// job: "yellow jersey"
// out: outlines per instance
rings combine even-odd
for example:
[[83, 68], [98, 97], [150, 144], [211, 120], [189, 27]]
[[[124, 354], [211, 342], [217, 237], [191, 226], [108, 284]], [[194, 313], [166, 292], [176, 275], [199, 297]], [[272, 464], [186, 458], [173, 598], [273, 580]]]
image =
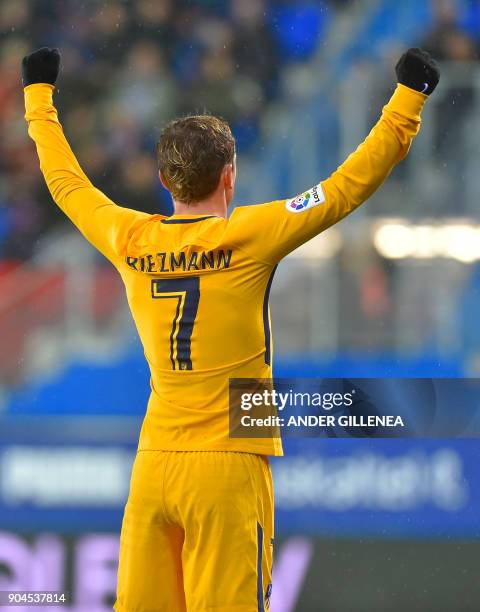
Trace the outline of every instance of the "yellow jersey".
[[65, 139], [52, 99], [54, 87], [47, 84], [34, 84], [25, 88], [26, 118], [30, 135], [36, 144], [41, 169], [54, 200], [88, 240], [112, 262], [123, 279], [129, 304], [151, 372], [151, 394], [140, 437], [139, 448], [143, 450], [209, 450], [236, 451], [275, 455], [283, 454], [280, 438], [229, 438], [229, 378], [270, 378], [272, 374], [272, 344], [268, 299], [275, 267], [283, 257], [351, 212], [370, 196], [407, 152], [420, 127], [420, 115], [426, 96], [399, 84], [377, 124], [362, 144], [330, 177], [295, 198], [278, 200], [265, 204], [237, 207], [228, 219], [207, 215], [150, 215], [118, 206], [92, 185], [84, 173]]

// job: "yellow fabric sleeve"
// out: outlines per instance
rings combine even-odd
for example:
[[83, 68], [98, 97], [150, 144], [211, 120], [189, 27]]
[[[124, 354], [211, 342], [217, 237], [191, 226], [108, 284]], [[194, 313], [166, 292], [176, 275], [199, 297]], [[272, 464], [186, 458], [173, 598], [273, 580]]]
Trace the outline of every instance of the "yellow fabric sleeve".
[[152, 216], [118, 206], [96, 188], [92, 184], [82, 170], [65, 137], [58, 119], [57, 111], [53, 104], [53, 96], [54, 86], [47, 84], [31, 84], [24, 89], [26, 114], [25, 118], [28, 123], [28, 133], [35, 142], [42, 172], [52, 197], [56, 203], [89, 241], [114, 263], [122, 256], [132, 235], [140, 225], [144, 224]]
[[421, 121], [420, 114], [427, 96], [399, 84], [389, 102], [383, 109], [382, 116], [364, 141], [329, 178], [307, 192], [297, 197], [302, 204], [308, 196], [309, 208], [295, 212], [291, 200], [279, 200], [266, 204], [236, 208], [231, 218], [237, 221], [234, 239], [238, 245], [249, 251], [253, 257], [268, 264], [274, 264], [290, 252], [340, 220], [369, 198], [388, 176], [395, 165], [405, 157], [413, 139], [419, 131]]
[[327, 225], [334, 223], [346, 215], [370, 197], [388, 176], [396, 164], [406, 156], [413, 140], [420, 128], [421, 121], [420, 113], [428, 96], [399, 84], [389, 102], [384, 108], [381, 118], [365, 140], [329, 178], [321, 184], [329, 204]]

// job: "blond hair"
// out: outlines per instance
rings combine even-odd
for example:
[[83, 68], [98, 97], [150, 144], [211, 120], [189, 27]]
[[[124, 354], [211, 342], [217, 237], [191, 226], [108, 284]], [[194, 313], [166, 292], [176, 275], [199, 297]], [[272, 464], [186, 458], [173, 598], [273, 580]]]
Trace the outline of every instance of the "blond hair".
[[208, 115], [193, 115], [171, 121], [162, 131], [157, 147], [157, 156], [160, 171], [165, 182], [174, 199], [182, 202], [189, 203], [197, 202], [206, 197], [215, 190], [218, 185], [221, 173], [225, 165], [233, 162], [235, 153], [235, 141], [228, 123], [217, 117]]

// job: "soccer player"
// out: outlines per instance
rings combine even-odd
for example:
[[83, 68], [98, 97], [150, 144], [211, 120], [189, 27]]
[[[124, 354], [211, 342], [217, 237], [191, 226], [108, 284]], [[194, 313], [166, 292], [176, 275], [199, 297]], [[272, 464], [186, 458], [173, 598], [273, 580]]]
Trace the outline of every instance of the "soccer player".
[[268, 456], [283, 454], [279, 438], [229, 438], [229, 378], [271, 378], [272, 352], [268, 298], [275, 267], [283, 257], [357, 208], [379, 187], [395, 165], [405, 156], [420, 126], [420, 110], [440, 79], [434, 60], [418, 49], [410, 49], [395, 66], [399, 84], [379, 120], [364, 142], [330, 177], [293, 199], [282, 199], [260, 205], [237, 207], [227, 219], [227, 209], [233, 197], [236, 173], [235, 142], [227, 123], [216, 117], [202, 115], [179, 118], [166, 126], [157, 145], [160, 179], [174, 198], [174, 216], [149, 215], [116, 205], [89, 182], [66, 141], [52, 99], [61, 59], [56, 49], [42, 48], [24, 58], [22, 68], [29, 136], [35, 141], [42, 171], [53, 198], [84, 236], [115, 265], [125, 284], [127, 297], [151, 371], [151, 395], [143, 424], [122, 527], [116, 612], [207, 612], [253, 612], [267, 609], [272, 589], [273, 495]]

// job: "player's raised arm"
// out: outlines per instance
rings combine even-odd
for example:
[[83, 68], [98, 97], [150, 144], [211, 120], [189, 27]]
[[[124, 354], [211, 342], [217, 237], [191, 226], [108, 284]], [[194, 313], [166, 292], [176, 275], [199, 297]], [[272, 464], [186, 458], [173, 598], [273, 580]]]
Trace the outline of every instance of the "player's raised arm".
[[60, 66], [60, 55], [57, 49], [42, 48], [25, 57], [22, 63], [22, 72], [24, 88], [26, 113], [25, 117], [28, 123], [28, 133], [35, 142], [42, 172], [54, 200], [90, 242], [110, 259], [115, 261], [122, 252], [135, 229], [149, 218], [149, 215], [117, 206], [101, 192], [94, 187], [82, 170], [65, 137], [58, 119], [57, 111], [53, 104], [53, 93]]
[[418, 49], [410, 49], [400, 59], [396, 67], [398, 85], [388, 104], [384, 107], [381, 117], [364, 141], [329, 178], [295, 198], [277, 201], [260, 206], [246, 207], [251, 210], [243, 212], [239, 209], [239, 215], [251, 216], [251, 221], [256, 229], [256, 235], [261, 242], [261, 246], [256, 245], [257, 253], [261, 253], [266, 262], [275, 263], [300, 245], [340, 220], [369, 198], [388, 176], [395, 165], [405, 157], [420, 127], [420, 113], [427, 98], [439, 82], [439, 70], [433, 59], [426, 53]]

